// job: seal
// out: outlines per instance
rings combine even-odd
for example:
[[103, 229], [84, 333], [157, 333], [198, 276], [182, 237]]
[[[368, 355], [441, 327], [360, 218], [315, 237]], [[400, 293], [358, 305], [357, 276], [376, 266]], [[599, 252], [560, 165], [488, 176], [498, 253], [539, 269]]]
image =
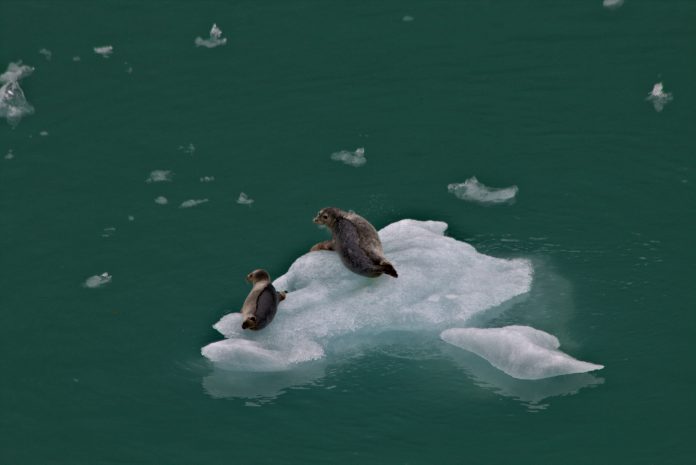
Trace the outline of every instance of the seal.
[[246, 280], [254, 286], [245, 300], [241, 311], [243, 318], [242, 329], [258, 330], [265, 328], [273, 319], [276, 313], [279, 302], [285, 299], [287, 292], [277, 292], [271, 283], [270, 276], [266, 270], [258, 269], [253, 271], [246, 276]]
[[376, 230], [366, 219], [353, 212], [348, 212], [332, 207], [321, 209], [314, 219], [314, 223], [328, 227], [332, 233], [332, 240], [319, 243], [312, 247], [309, 251], [327, 250], [336, 251], [344, 265], [351, 271], [357, 274], [368, 277], [375, 277], [386, 274], [396, 278], [398, 274], [392, 265], [384, 256], [382, 245]]

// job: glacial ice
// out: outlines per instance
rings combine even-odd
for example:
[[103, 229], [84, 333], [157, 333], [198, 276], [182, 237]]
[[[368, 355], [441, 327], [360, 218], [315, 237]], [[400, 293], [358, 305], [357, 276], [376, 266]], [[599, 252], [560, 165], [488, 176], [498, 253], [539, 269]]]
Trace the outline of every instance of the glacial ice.
[[209, 39], [204, 39], [200, 37], [196, 37], [194, 42], [197, 47], [201, 47], [212, 48], [223, 45], [227, 44], [227, 38], [223, 38], [221, 29], [214, 23], [209, 33]]
[[666, 104], [670, 102], [673, 98], [672, 94], [664, 91], [664, 87], [662, 82], [654, 84], [653, 88], [648, 96], [646, 100], [651, 102], [657, 112], [661, 112]]
[[93, 49], [95, 53], [100, 55], [105, 58], [108, 58], [113, 52], [113, 46], [109, 45], [104, 46], [94, 47]]
[[168, 204], [168, 200], [166, 197], [162, 196], [158, 196], [154, 201], [158, 204], [160, 205], [164, 205]]
[[205, 203], [209, 201], [209, 199], [205, 198], [207, 199], [190, 199], [185, 201], [180, 204], [180, 208], [190, 208], [195, 207], [201, 204]]
[[88, 288], [95, 288], [100, 287], [111, 282], [112, 276], [107, 272], [105, 272], [100, 275], [95, 275], [87, 278], [83, 285]]
[[557, 338], [547, 333], [528, 326], [518, 326], [514, 325], [500, 328], [451, 328], [442, 332], [441, 337], [444, 341], [463, 349], [473, 352], [486, 360], [492, 365], [511, 376], [518, 379], [534, 380], [548, 378], [561, 375], [580, 373], [602, 369], [604, 366], [577, 360], [559, 350], [560, 344]]
[[616, 9], [620, 8], [623, 4], [625, 0], [603, 0], [603, 7], [609, 9]]
[[148, 177], [145, 182], [149, 183], [160, 182], [171, 182], [173, 174], [170, 170], [153, 170]]
[[491, 204], [512, 203], [518, 192], [518, 187], [515, 185], [505, 188], [494, 188], [488, 187], [478, 181], [476, 177], [471, 177], [463, 183], [453, 183], [448, 185], [448, 191], [460, 199], [485, 204]]
[[242, 331], [241, 316], [238, 312], [227, 314], [214, 326], [226, 339], [202, 347], [202, 354], [223, 370], [267, 372], [293, 369], [313, 360], [319, 360], [363, 344], [379, 345], [384, 333], [396, 331], [425, 334], [436, 340], [441, 331], [450, 327], [471, 325], [477, 317], [530, 290], [533, 270], [529, 261], [522, 259], [500, 259], [480, 254], [470, 245], [445, 236], [446, 223], [434, 221], [401, 220], [384, 228], [379, 232], [385, 254], [399, 272], [397, 279], [387, 276], [372, 279], [353, 274], [344, 267], [334, 252], [323, 251], [307, 253], [296, 260], [285, 274], [274, 281], [276, 289], [289, 291], [288, 297], [280, 305], [273, 323], [260, 332]]
[[42, 55], [46, 58], [47, 61], [51, 61], [52, 57], [52, 53], [49, 49], [43, 48], [41, 49], [40, 49], [38, 53]]
[[34, 113], [34, 108], [27, 100], [23, 91], [19, 84], [19, 80], [29, 75], [33, 72], [34, 68], [27, 65], [23, 65], [21, 61], [17, 63], [10, 63], [6, 72], [0, 75], [0, 81], [3, 85], [0, 88], [0, 118], [6, 118], [8, 122], [12, 127], [16, 126], [23, 117]]
[[359, 167], [365, 164], [367, 161], [365, 157], [365, 149], [361, 147], [356, 149], [354, 153], [346, 150], [343, 150], [339, 152], [336, 152], [331, 155], [331, 159], [335, 161], [340, 161], [348, 165], [355, 167]]
[[239, 204], [246, 205], [251, 205], [254, 201], [254, 200], [250, 198], [243, 192], [241, 192], [237, 200], [238, 205]]

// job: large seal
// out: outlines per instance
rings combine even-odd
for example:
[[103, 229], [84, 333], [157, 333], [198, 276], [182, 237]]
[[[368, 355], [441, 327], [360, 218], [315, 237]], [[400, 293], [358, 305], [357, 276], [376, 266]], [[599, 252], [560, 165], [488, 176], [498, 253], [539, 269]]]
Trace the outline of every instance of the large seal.
[[353, 212], [346, 212], [337, 208], [323, 208], [314, 219], [314, 223], [327, 226], [332, 232], [332, 240], [319, 243], [312, 247], [310, 251], [325, 250], [335, 250], [343, 263], [350, 271], [366, 277], [376, 277], [384, 273], [397, 278], [398, 274], [390, 262], [385, 258], [380, 240], [376, 230], [367, 220]]
[[253, 287], [246, 299], [241, 310], [243, 320], [242, 329], [258, 330], [262, 329], [271, 323], [277, 311], [278, 303], [285, 299], [286, 292], [277, 292], [271, 283], [270, 276], [266, 270], [258, 269], [246, 275], [246, 280], [251, 283]]

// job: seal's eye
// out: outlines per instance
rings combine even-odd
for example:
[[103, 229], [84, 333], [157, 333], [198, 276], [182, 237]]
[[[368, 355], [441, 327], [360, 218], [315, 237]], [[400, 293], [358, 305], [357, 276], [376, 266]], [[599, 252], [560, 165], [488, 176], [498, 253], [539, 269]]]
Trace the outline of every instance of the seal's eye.
[[327, 214], [323, 214], [323, 219], [328, 219], [328, 215]]

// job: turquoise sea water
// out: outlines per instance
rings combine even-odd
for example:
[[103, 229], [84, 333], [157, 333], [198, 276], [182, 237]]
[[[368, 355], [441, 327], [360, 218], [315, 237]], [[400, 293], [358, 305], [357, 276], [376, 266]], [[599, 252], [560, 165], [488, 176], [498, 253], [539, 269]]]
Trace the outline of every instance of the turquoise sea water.
[[[14, 128], [0, 120], [0, 429], [0, 464], [494, 464], [686, 464], [695, 462], [694, 286], [696, 67], [696, 2], [627, 0], [619, 9], [604, 9], [601, 1], [257, 2], [4, 1], [0, 2], [0, 72], [19, 59], [36, 69], [20, 83], [35, 110]], [[404, 218], [445, 221], [449, 236], [473, 245], [480, 254], [529, 260], [535, 270], [530, 291], [493, 315], [484, 326], [528, 325], [557, 336], [566, 354], [605, 366], [604, 370], [537, 381], [517, 380], [438, 338], [377, 328], [368, 343], [282, 373], [258, 375], [220, 371], [201, 355], [201, 348], [224, 337], [210, 327], [241, 304], [249, 290], [243, 276], [261, 266], [278, 278], [315, 243], [329, 237], [310, 222], [319, 208], [331, 205], [356, 210], [379, 228]], [[487, 186], [520, 188], [514, 203], [488, 206], [457, 199], [446, 187], [475, 176]], [[355, 167], [331, 160], [331, 153], [365, 147], [366, 165]], [[211, 49], [194, 46], [196, 36], [206, 37], [213, 22], [221, 28], [228, 44]], [[674, 96], [660, 113], [645, 99], [658, 81]], [[97, 289], [83, 287], [86, 278], [107, 272], [113, 281]], [[145, 182], [154, 170], [171, 170], [172, 182]], [[114, 46], [108, 59], [94, 53], [93, 47]], [[178, 208], [189, 199], [209, 200], [192, 208]], [[255, 200], [251, 205], [237, 204], [240, 191]], [[432, 270], [433, 290], [444, 277]]]

